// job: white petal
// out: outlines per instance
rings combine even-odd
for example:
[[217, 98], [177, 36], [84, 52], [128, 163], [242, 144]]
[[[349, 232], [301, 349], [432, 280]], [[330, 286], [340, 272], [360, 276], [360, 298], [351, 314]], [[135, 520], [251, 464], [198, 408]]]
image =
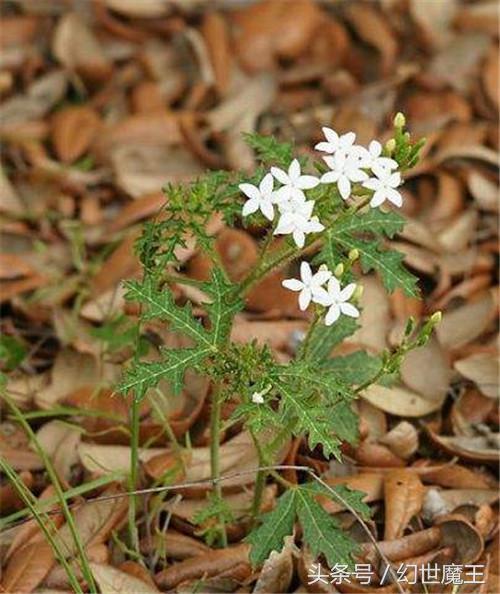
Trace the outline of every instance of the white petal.
[[339, 304], [340, 311], [344, 314], [350, 317], [357, 318], [360, 316], [359, 311], [355, 306], [350, 303], [343, 303]]
[[368, 177], [367, 173], [360, 169], [356, 168], [353, 168], [348, 170], [348, 177], [351, 181], [356, 183], [361, 182], [362, 182], [368, 179]]
[[378, 157], [374, 162], [372, 166], [373, 167], [374, 165], [379, 168], [382, 168], [390, 170], [397, 169], [398, 165], [398, 163], [394, 160], [390, 158], [386, 157]]
[[302, 311], [306, 310], [309, 305], [311, 301], [311, 292], [309, 289], [305, 289], [300, 293], [299, 298], [299, 307]]
[[363, 182], [362, 185], [364, 187], [375, 191], [379, 189], [382, 185], [380, 180], [376, 178], [369, 178], [369, 179]]
[[386, 195], [384, 190], [380, 189], [382, 190], [377, 190], [374, 194], [370, 202], [370, 207], [375, 208], [379, 206], [384, 203], [386, 199]]
[[336, 165], [335, 158], [332, 156], [324, 156], [323, 159], [327, 165], [331, 169], [335, 169]]
[[373, 164], [372, 169], [372, 170], [378, 178], [384, 181], [388, 180], [386, 179], [392, 174], [386, 168], [380, 165], [378, 161]]
[[329, 153], [334, 153], [335, 149], [332, 144], [328, 142], [323, 141], [318, 143], [317, 143], [314, 148], [319, 151]]
[[333, 276], [329, 279], [328, 286], [328, 293], [335, 299], [339, 299], [340, 297], [340, 291], [341, 289], [340, 284], [337, 278]]
[[395, 172], [390, 175], [387, 180], [387, 184], [391, 187], [393, 188], [398, 187], [401, 183], [401, 176], [399, 172]]
[[376, 158], [380, 156], [382, 152], [382, 146], [378, 141], [374, 140], [370, 141], [369, 150], [370, 155], [374, 158]]
[[297, 187], [303, 190], [310, 189], [315, 187], [320, 183], [318, 178], [310, 175], [302, 175], [298, 178], [297, 183]]
[[274, 217], [274, 209], [272, 203], [268, 200], [262, 200], [260, 204], [260, 209], [263, 215], [270, 221], [272, 221]]
[[356, 138], [356, 134], [353, 132], [349, 132], [340, 136], [340, 143], [339, 143], [341, 148], [347, 148], [352, 146]]
[[271, 167], [271, 173], [275, 179], [277, 179], [280, 183], [284, 184], [288, 184], [289, 182], [289, 178], [286, 172], [279, 168], [275, 167]]
[[312, 279], [312, 271], [310, 266], [308, 262], [304, 261], [302, 261], [300, 267], [300, 275], [302, 280], [304, 284], [309, 284]]
[[321, 288], [315, 288], [312, 292], [312, 298], [314, 302], [326, 306], [331, 305], [332, 301], [328, 293], [325, 289]]
[[290, 200], [291, 196], [291, 187], [287, 185], [285, 185], [280, 188], [273, 193], [274, 201], [277, 203], [284, 203]]
[[312, 285], [315, 287], [319, 287], [329, 280], [331, 276], [331, 272], [328, 270], [318, 270], [315, 274], [312, 280]]
[[304, 232], [299, 229], [295, 229], [293, 232], [293, 238], [297, 246], [301, 248], [304, 246], [305, 242], [305, 236]]
[[291, 163], [288, 170], [288, 175], [290, 179], [294, 182], [297, 181], [301, 174], [301, 169], [299, 161], [295, 158]]
[[243, 204], [242, 214], [243, 216], [247, 216], [254, 213], [255, 212], [259, 209], [259, 200], [257, 199], [250, 199]]
[[350, 299], [356, 288], [356, 284], [354, 283], [350, 283], [344, 288], [340, 291], [340, 300], [342, 301], [346, 301]]
[[397, 207], [401, 207], [403, 203], [403, 200], [401, 194], [397, 191], [391, 188], [387, 188], [386, 193], [387, 199]]
[[301, 291], [304, 287], [304, 285], [300, 280], [296, 279], [286, 279], [282, 281], [282, 285], [286, 288], [293, 291]]
[[248, 197], [252, 199], [259, 199], [261, 194], [260, 193], [258, 188], [254, 185], [247, 183], [243, 183], [239, 185], [239, 189]]
[[304, 193], [303, 190], [297, 187], [291, 187], [290, 190], [290, 199], [294, 201], [299, 204], [305, 202], [306, 198]]
[[259, 187], [261, 194], [266, 195], [270, 194], [272, 192], [273, 188], [274, 181], [273, 177], [271, 173], [267, 173], [261, 181]]
[[294, 217], [293, 219], [292, 213], [286, 212], [281, 215], [276, 229], [273, 234], [288, 234], [292, 232], [295, 226], [294, 221]]
[[325, 229], [324, 225], [320, 223], [317, 217], [313, 217], [308, 223], [307, 227], [307, 231], [311, 233], [318, 233], [324, 230]]
[[321, 183], [336, 183], [340, 175], [339, 173], [334, 171], [330, 171], [322, 175], [321, 179]]
[[339, 318], [340, 314], [340, 310], [339, 306], [335, 303], [330, 306], [330, 307], [325, 317], [325, 325], [329, 326], [331, 325]]
[[310, 218], [314, 208], [315, 202], [316, 201], [310, 200], [300, 205], [300, 209], [298, 209], [298, 211], [304, 218], [308, 219]]
[[341, 195], [344, 200], [346, 200], [349, 198], [351, 191], [351, 184], [349, 180], [345, 175], [341, 175], [338, 181], [338, 188]]
[[329, 143], [334, 144], [334, 145], [338, 143], [339, 137], [337, 133], [332, 129], [324, 126], [323, 128], [322, 126], [322, 130], [325, 136]]

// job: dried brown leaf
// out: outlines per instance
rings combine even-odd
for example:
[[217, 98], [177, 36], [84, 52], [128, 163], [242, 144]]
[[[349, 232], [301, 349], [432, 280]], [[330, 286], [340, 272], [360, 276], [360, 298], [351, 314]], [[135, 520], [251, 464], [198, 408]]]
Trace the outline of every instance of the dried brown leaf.
[[499, 379], [499, 362], [497, 354], [479, 353], [457, 361], [454, 364], [455, 369], [464, 377], [474, 382], [482, 393], [491, 398], [496, 399], [500, 398], [498, 381]]
[[158, 589], [149, 583], [130, 574], [120, 570], [110, 565], [106, 565], [97, 563], [91, 563], [90, 568], [98, 586], [101, 594], [133, 594], [140, 593], [148, 594], [159, 593]]
[[52, 119], [52, 140], [56, 154], [61, 161], [65, 163], [71, 163], [83, 155], [87, 151], [97, 134], [100, 126], [100, 119], [97, 113], [91, 108], [87, 106], [76, 106], [69, 107], [57, 112]]
[[409, 470], [398, 470], [390, 473], [385, 477], [384, 486], [385, 512], [385, 522], [384, 539], [387, 540], [398, 538], [402, 535], [412, 517], [419, 513], [422, 507], [424, 494], [424, 488], [419, 477], [414, 473]]
[[28, 593], [33, 592], [44, 579], [51, 569], [55, 562], [54, 553], [51, 546], [47, 541], [43, 540], [42, 542], [30, 543], [14, 552], [9, 561], [3, 573], [1, 581], [1, 586], [5, 592]]

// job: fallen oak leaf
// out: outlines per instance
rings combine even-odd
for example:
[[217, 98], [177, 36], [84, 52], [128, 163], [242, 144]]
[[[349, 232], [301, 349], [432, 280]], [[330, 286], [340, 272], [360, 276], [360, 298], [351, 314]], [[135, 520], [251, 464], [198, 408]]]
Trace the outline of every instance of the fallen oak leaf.
[[23, 547], [16, 550], [11, 556], [7, 565], [4, 569], [0, 585], [4, 592], [29, 593], [36, 589], [39, 584], [43, 581], [52, 568], [55, 562], [55, 557], [50, 543], [45, 540], [38, 542], [29, 543]]
[[241, 565], [248, 570], [248, 576], [251, 571], [249, 559], [250, 546], [246, 544], [240, 544], [235, 546], [230, 546], [224, 549], [212, 550], [208, 553], [185, 560], [159, 572], [155, 576], [155, 581], [159, 587], [170, 590], [174, 588], [184, 581], [198, 579], [204, 577], [212, 577], [229, 570], [237, 566]]
[[386, 475], [384, 482], [385, 520], [384, 540], [389, 540], [400, 537], [410, 521], [422, 509], [424, 494], [424, 488], [420, 479], [417, 475], [409, 470], [396, 470]]
[[91, 563], [90, 568], [98, 586], [101, 594], [134, 594], [138, 593], [145, 594], [155, 594], [159, 592], [158, 588], [143, 580], [129, 573], [120, 570], [110, 565], [106, 565], [97, 563]]

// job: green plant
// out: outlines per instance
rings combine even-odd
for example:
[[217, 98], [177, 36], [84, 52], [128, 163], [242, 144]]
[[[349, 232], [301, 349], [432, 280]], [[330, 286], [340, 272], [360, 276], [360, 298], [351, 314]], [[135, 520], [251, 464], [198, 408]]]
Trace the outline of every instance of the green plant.
[[[159, 361], [144, 361], [137, 355], [125, 374], [119, 390], [134, 396], [132, 432], [137, 432], [137, 405], [160, 380], [168, 380], [176, 394], [182, 391], [185, 373], [189, 368], [210, 377], [212, 383], [211, 426], [211, 468], [214, 488], [204, 511], [197, 516], [209, 540], [224, 546], [227, 542], [225, 525], [232, 518], [224, 503], [220, 479], [219, 452], [222, 404], [236, 394], [240, 400], [233, 417], [244, 423], [254, 439], [260, 463], [251, 511], [254, 529], [246, 539], [252, 544], [251, 560], [260, 564], [274, 548], [278, 550], [298, 519], [304, 538], [316, 555], [324, 554], [330, 563], [349, 561], [354, 545], [317, 501], [318, 495], [333, 496], [331, 492], [312, 482], [292, 486], [271, 468], [277, 451], [290, 436], [307, 436], [309, 448], [321, 447], [325, 457], [341, 458], [341, 444], [358, 440], [358, 420], [351, 404], [363, 389], [396, 373], [403, 354], [426, 341], [439, 316], [432, 317], [418, 331], [411, 321], [399, 348], [376, 357], [360, 351], [346, 357], [329, 358], [333, 348], [356, 331], [362, 285], [354, 281], [356, 273], [377, 270], [389, 292], [400, 286], [407, 295], [417, 296], [416, 280], [402, 264], [402, 255], [384, 247], [384, 240], [402, 230], [405, 219], [395, 212], [378, 208], [387, 201], [401, 207], [401, 173], [416, 164], [422, 141], [414, 144], [404, 129], [404, 118], [397, 114], [394, 137], [384, 147], [374, 140], [367, 149], [354, 144], [355, 134], [339, 135], [324, 127], [326, 139], [315, 148], [326, 153], [324, 163], [293, 159], [293, 147], [268, 137], [246, 136], [262, 164], [251, 178], [224, 172], [210, 173], [188, 185], [170, 185], [165, 191], [169, 201], [161, 218], [146, 224], [136, 247], [143, 269], [143, 280], [127, 282], [127, 299], [141, 305], [140, 322], [163, 321], [190, 342], [188, 347], [162, 349]], [[234, 316], [244, 308], [246, 293], [270, 272], [293, 261], [300, 261], [301, 279], [287, 279], [282, 285], [298, 294], [300, 309], [313, 308], [312, 322], [293, 360], [286, 364], [276, 361], [270, 349], [253, 342], [242, 345], [229, 340]], [[228, 277], [206, 226], [215, 212], [221, 214], [227, 225], [247, 224], [267, 228], [256, 265], [238, 284]], [[193, 239], [212, 264], [211, 278], [206, 281], [194, 281], [179, 275], [178, 251]], [[171, 283], [192, 284], [205, 295], [203, 320], [195, 315], [189, 302], [179, 306], [170, 287]], [[285, 489], [273, 511], [260, 518], [261, 498], [268, 473]], [[368, 513], [360, 494], [343, 489], [343, 499], [362, 516]], [[129, 521], [133, 541], [137, 540], [134, 511]], [[273, 439], [261, 439], [268, 426], [273, 426]], [[286, 236], [278, 246], [272, 244], [276, 235]], [[241, 192], [249, 198], [241, 209]], [[315, 171], [316, 175], [303, 175], [302, 169]]]

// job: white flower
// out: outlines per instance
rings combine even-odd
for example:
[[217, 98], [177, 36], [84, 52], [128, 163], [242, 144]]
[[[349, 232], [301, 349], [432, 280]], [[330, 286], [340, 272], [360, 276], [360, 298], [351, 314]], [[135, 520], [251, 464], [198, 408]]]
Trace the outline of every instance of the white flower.
[[287, 279], [282, 282], [284, 287], [293, 291], [300, 291], [299, 298], [299, 306], [302, 311], [306, 310], [312, 300], [314, 303], [325, 302], [328, 298], [328, 293], [323, 287], [324, 283], [330, 279], [331, 273], [329, 270], [320, 268], [314, 275], [308, 262], [303, 261], [300, 266], [300, 272], [301, 280], [295, 279]]
[[255, 185], [247, 183], [243, 183], [239, 185], [239, 189], [249, 198], [244, 204], [242, 212], [243, 216], [247, 216], [255, 212], [260, 209], [262, 213], [268, 220], [272, 221], [274, 217], [274, 210], [273, 203], [274, 199], [273, 188], [274, 181], [272, 175], [268, 172], [261, 181], [258, 188]]
[[261, 392], [254, 392], [252, 395], [251, 399], [253, 403], [258, 404], [263, 404], [264, 402], [263, 393]]
[[275, 201], [281, 203], [294, 200], [299, 202], [305, 200], [304, 190], [310, 189], [315, 187], [320, 183], [318, 178], [310, 175], [302, 175], [299, 161], [295, 158], [288, 168], [288, 172], [276, 167], [271, 168], [272, 175], [283, 185], [275, 193]]
[[305, 241], [305, 235], [309, 233], [324, 231], [324, 227], [319, 221], [317, 217], [311, 217], [312, 211], [314, 207], [314, 201], [307, 201], [296, 204], [293, 208], [284, 211], [281, 215], [277, 226], [274, 232], [275, 235], [292, 234], [295, 242], [298, 247], [303, 248]]
[[355, 132], [349, 132], [340, 136], [333, 130], [327, 127], [323, 127], [322, 130], [325, 136], [326, 140], [315, 145], [315, 149], [324, 152], [332, 154], [336, 153], [338, 151], [349, 154], [354, 144], [356, 137]]
[[361, 182], [368, 179], [368, 174], [362, 169], [367, 166], [366, 149], [359, 147], [353, 147], [352, 151], [347, 155], [339, 151], [333, 156], [322, 157], [331, 170], [323, 175], [321, 179], [321, 183], [337, 183], [339, 191], [343, 199], [347, 200], [351, 192], [351, 183]]
[[382, 154], [382, 145], [378, 141], [374, 140], [370, 143], [368, 150], [369, 156], [368, 166], [373, 169], [373, 167], [380, 167], [384, 168], [388, 170], [392, 170], [397, 169], [398, 163], [393, 159], [386, 157], [381, 156]]
[[327, 289], [328, 297], [322, 304], [330, 307], [325, 317], [325, 324], [328, 326], [332, 325], [339, 317], [342, 314], [355, 318], [359, 317], [359, 310], [348, 301], [352, 296], [356, 288], [356, 284], [351, 283], [342, 289], [339, 280], [333, 276], [329, 280]]
[[370, 202], [370, 206], [374, 208], [379, 206], [387, 200], [396, 206], [401, 207], [403, 202], [401, 194], [396, 189], [401, 183], [401, 177], [399, 172], [392, 172], [386, 168], [375, 165], [372, 169], [376, 176], [364, 181], [363, 186], [374, 191], [373, 197]]

